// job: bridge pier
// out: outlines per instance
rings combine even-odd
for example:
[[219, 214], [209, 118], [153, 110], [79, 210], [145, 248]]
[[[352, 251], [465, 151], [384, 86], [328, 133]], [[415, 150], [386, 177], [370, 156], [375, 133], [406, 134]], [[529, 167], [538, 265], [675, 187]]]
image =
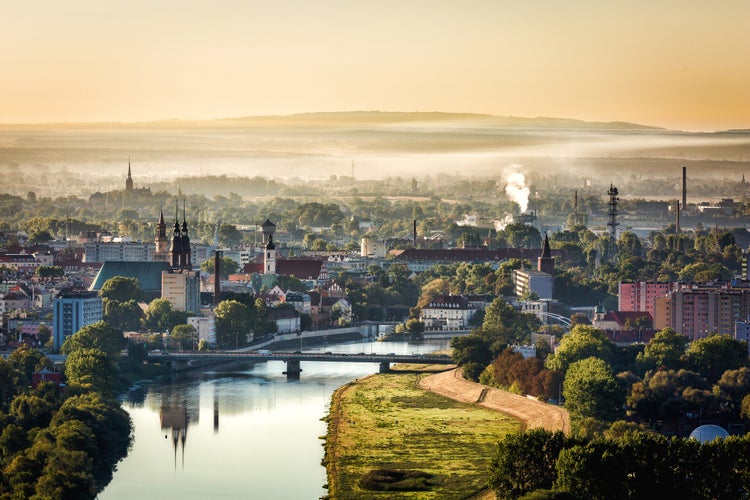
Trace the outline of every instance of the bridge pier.
[[170, 363], [170, 367], [172, 372], [179, 372], [188, 370], [190, 364], [189, 361], [177, 360], [171, 360]]
[[380, 362], [380, 364], [379, 373], [383, 374], [384, 373], [389, 373], [390, 371], [390, 362], [386, 361], [382, 362]]
[[300, 374], [302, 370], [300, 366], [300, 360], [286, 360], [287, 369], [283, 373], [287, 375], [287, 381], [294, 380], [300, 380]]

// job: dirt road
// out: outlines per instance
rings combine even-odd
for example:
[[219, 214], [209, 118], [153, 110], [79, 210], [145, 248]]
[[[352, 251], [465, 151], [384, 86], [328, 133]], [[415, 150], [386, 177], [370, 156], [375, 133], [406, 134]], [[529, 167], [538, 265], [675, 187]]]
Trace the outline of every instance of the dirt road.
[[522, 396], [489, 387], [463, 379], [459, 368], [425, 377], [420, 382], [420, 387], [462, 402], [473, 403], [483, 407], [508, 414], [522, 421], [528, 429], [540, 427], [552, 431], [562, 430], [566, 434], [570, 432], [570, 424], [567, 411], [561, 407], [544, 403]]

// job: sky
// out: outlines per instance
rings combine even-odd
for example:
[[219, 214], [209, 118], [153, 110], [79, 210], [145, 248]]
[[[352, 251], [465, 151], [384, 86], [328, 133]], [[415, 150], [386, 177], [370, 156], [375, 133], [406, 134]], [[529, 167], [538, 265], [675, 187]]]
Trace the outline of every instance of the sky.
[[547, 116], [599, 121], [626, 121], [681, 130], [707, 131], [750, 127], [750, 0], [631, 0], [624, 2], [537, 0], [298, 0], [3, 0], [0, 4], [0, 123], [147, 121], [165, 119], [198, 119], [353, 110], [463, 112], [526, 117]]

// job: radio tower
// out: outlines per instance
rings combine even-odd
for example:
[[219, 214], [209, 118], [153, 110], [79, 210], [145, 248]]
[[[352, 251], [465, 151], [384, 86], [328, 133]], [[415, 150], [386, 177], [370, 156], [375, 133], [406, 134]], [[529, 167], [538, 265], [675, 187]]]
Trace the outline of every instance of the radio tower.
[[611, 184], [608, 193], [610, 199], [608, 204], [609, 206], [609, 220], [607, 224], [609, 226], [610, 236], [608, 252], [608, 261], [613, 261], [616, 253], [617, 231], [617, 226], [620, 224], [616, 221], [617, 213], [617, 204], [619, 200], [618, 195], [618, 189]]

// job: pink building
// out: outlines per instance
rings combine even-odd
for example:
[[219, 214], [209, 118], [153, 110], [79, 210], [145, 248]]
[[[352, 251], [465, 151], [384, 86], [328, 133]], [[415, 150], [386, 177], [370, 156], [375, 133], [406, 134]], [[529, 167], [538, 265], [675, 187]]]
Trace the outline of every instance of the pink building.
[[665, 314], [669, 326], [679, 333], [689, 336], [693, 340], [705, 337], [713, 333], [734, 335], [736, 322], [746, 320], [750, 312], [750, 288], [720, 288], [707, 288], [685, 289], [673, 292], [665, 302], [666, 309]]
[[674, 282], [663, 283], [639, 281], [637, 282], [620, 282], [618, 296], [618, 311], [643, 311], [648, 312], [653, 318], [655, 315], [655, 303], [657, 297], [665, 297], [672, 291], [678, 289], [678, 283]]

